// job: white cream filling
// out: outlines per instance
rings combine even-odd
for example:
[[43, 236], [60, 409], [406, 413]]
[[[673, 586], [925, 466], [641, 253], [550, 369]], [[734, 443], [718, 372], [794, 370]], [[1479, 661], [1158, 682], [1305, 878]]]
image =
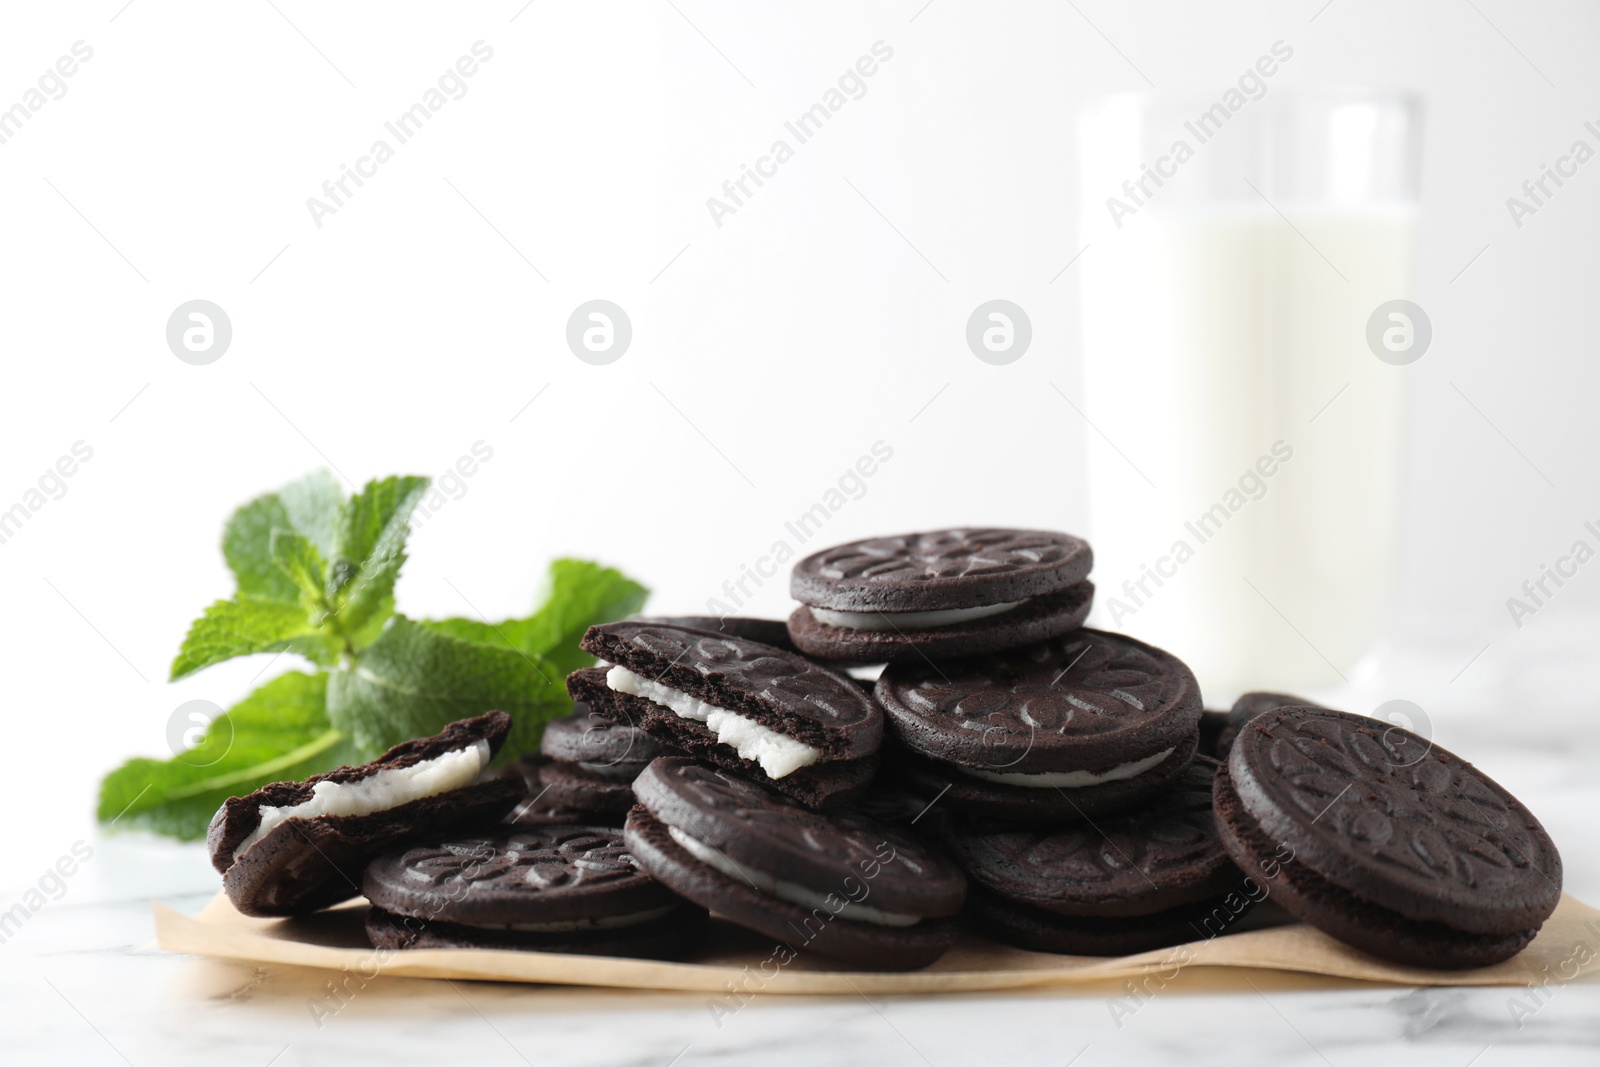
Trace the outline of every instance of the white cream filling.
[[1128, 779], [1154, 767], [1171, 755], [1175, 748], [1170, 748], [1143, 759], [1115, 766], [1103, 772], [1083, 770], [1037, 773], [991, 771], [963, 766], [959, 768], [969, 775], [997, 783], [1032, 788], [1081, 788], [1103, 783]]
[[918, 916], [889, 912], [847, 900], [841, 894], [833, 894], [836, 901], [844, 900], [842, 908], [836, 910], [826, 904], [827, 895], [735, 863], [719, 850], [694, 838], [675, 827], [667, 826], [670, 836], [697, 859], [723, 874], [744, 883], [752, 884], [759, 890], [786, 902], [813, 910], [822, 909], [846, 919], [894, 927], [911, 926], [922, 920]]
[[463, 787], [473, 782], [492, 758], [489, 742], [481, 739], [468, 747], [451, 751], [408, 767], [384, 769], [356, 782], [322, 781], [313, 786], [311, 798], [299, 804], [286, 807], [261, 806], [259, 826], [233, 851], [235, 860], [273, 829], [290, 819], [308, 819], [320, 816], [361, 816], [383, 811]]
[[704, 723], [716, 736], [719, 742], [736, 749], [741, 758], [756, 762], [769, 777], [777, 779], [818, 761], [823, 754], [820, 750], [731, 711], [712, 705], [680, 691], [642, 677], [622, 666], [612, 666], [607, 673], [606, 680], [609, 689], [647, 699], [670, 710], [679, 717]]
[[476, 929], [544, 933], [602, 930], [614, 929], [636, 925], [660, 918], [676, 910], [679, 905], [675, 903], [658, 908], [623, 915], [541, 923], [492, 924], [484, 923], [457, 923], [454, 925], [469, 926]]
[[997, 615], [1012, 610], [1024, 601], [1019, 601], [968, 608], [907, 612], [862, 612], [840, 611], [810, 607], [811, 614], [818, 622], [834, 627], [868, 631], [909, 630], [916, 631], [933, 629]]

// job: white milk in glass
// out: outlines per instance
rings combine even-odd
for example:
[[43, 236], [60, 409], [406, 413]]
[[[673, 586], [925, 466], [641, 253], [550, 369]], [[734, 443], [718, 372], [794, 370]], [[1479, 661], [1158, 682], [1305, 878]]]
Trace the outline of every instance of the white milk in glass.
[[1405, 369], [1382, 363], [1366, 345], [1366, 324], [1377, 305], [1411, 292], [1415, 209], [1403, 204], [1362, 207], [1277, 203], [1292, 224], [1259, 199], [1164, 209], [1156, 202], [1096, 237], [1081, 264], [1085, 388], [1098, 625], [1125, 632], [1174, 652], [1194, 669], [1210, 704], [1224, 703], [1246, 689], [1314, 687], [1348, 677], [1383, 635], [1396, 589]]

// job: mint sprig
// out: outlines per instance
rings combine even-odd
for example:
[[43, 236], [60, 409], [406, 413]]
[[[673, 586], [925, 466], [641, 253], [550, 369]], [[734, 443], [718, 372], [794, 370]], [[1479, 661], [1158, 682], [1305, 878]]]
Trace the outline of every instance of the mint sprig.
[[586, 627], [639, 611], [648, 590], [614, 569], [583, 560], [559, 559], [550, 564], [549, 589], [540, 607], [528, 616], [495, 622], [467, 619], [415, 620], [394, 612], [394, 587], [403, 564], [411, 514], [429, 488], [426, 477], [393, 477], [372, 481], [348, 499], [325, 471], [240, 506], [225, 527], [222, 548], [237, 585], [232, 598], [215, 602], [192, 624], [172, 665], [171, 678], [179, 679], [225, 659], [258, 653], [294, 653], [318, 668], [314, 673], [293, 670], [264, 684], [213, 722], [194, 747], [168, 760], [133, 758], [108, 775], [101, 784], [98, 819], [187, 839], [200, 838], [221, 802], [274, 781], [300, 778], [375, 756], [398, 742], [434, 733], [452, 721], [498, 708], [513, 716], [513, 730], [500, 756], [505, 761], [536, 749], [545, 724], [571, 710], [564, 675], [595, 662], [576, 646]]
[[508, 745], [520, 751], [536, 747], [545, 722], [571, 708], [562, 676], [542, 660], [507, 647], [475, 642], [445, 634], [396, 614], [352, 670], [335, 672], [329, 682], [330, 720], [351, 737], [363, 751], [380, 752], [402, 740], [433, 734], [450, 722], [497, 708], [513, 716], [513, 730]]

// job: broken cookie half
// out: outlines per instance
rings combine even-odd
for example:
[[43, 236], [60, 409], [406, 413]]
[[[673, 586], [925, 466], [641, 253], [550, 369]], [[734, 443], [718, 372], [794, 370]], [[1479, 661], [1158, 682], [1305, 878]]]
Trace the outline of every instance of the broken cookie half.
[[659, 742], [764, 784], [809, 807], [818, 808], [848, 800], [863, 790], [875, 770], [883, 731], [883, 713], [855, 682], [797, 654], [751, 640], [675, 625], [640, 621], [591, 627], [580, 646], [606, 665], [576, 672], [567, 678], [569, 693], [607, 721], [629, 723]]
[[435, 736], [401, 743], [370, 763], [356, 767], [341, 767], [299, 782], [271, 783], [248, 795], [227, 800], [212, 819], [206, 839], [213, 865], [223, 876], [225, 893], [238, 911], [251, 916], [290, 916], [311, 913], [359, 894], [365, 865], [380, 853], [463, 825], [494, 823], [525, 797], [525, 784], [517, 777], [485, 778], [484, 774], [509, 732], [512, 720], [505, 712], [495, 711], [451, 724]]

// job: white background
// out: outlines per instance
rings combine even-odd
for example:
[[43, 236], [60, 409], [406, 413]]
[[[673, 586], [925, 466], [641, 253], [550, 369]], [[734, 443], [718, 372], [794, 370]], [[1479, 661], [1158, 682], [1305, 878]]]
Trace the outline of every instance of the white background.
[[[1279, 38], [1296, 49], [1276, 87], [1360, 83], [1419, 90], [1427, 106], [1417, 298], [1434, 321], [1433, 350], [1414, 367], [1404, 586], [1388, 691], [1422, 701], [1448, 744], [1479, 722], [1474, 758], [1511, 784], [1582, 775], [1579, 754], [1595, 749], [1591, 614], [1600, 609], [1600, 564], [1586, 569], [1520, 631], [1504, 602], [1596, 519], [1593, 326], [1600, 163], [1590, 164], [1519, 231], [1504, 202], [1600, 117], [1600, 9], [1585, 3], [1434, 2], [1158, 3], [649, 3], [323, 6], [115, 1], [8, 9], [0, 19], [0, 107], [11, 105], [79, 39], [94, 56], [0, 151], [0, 291], [6, 403], [0, 425], [0, 509], [14, 503], [79, 439], [95, 455], [0, 553], [8, 770], [0, 781], [7, 828], [0, 901], [7, 901], [90, 826], [97, 778], [129, 754], [166, 755], [167, 716], [188, 698], [229, 703], [249, 689], [265, 661], [231, 663], [170, 686], [165, 673], [189, 620], [232, 588], [217, 546], [223, 521], [237, 503], [326, 465], [356, 484], [386, 473], [440, 474], [480, 440], [494, 456], [413, 540], [398, 607], [417, 616], [526, 611], [548, 558], [573, 553], [619, 565], [654, 588], [657, 611], [697, 611], [879, 439], [894, 457], [829, 524], [820, 541], [961, 522], [1085, 528], [1084, 424], [1054, 390], [1080, 395], [1076, 272], [1095, 268], [1078, 231], [1073, 112], [1088, 97], [1129, 89], [1222, 89]], [[704, 204], [881, 39], [894, 55], [811, 143], [719, 229]], [[455, 99], [319, 229], [305, 206], [480, 39], [495, 51]], [[971, 309], [994, 296], [1016, 301], [1032, 316], [1033, 347], [1010, 367], [979, 363], [962, 336]], [[622, 304], [633, 321], [633, 347], [610, 367], [580, 363], [562, 336], [571, 310], [597, 296]], [[212, 366], [182, 364], [164, 343], [168, 314], [194, 297], [217, 301], [233, 320], [233, 346]], [[97, 864], [73, 894], [139, 892], [141, 863]], [[204, 881], [198, 851], [120, 840], [101, 850], [182, 864]], [[1560, 828], [1595, 839], [1582, 821], [1543, 809], [1576, 872], [1597, 866]], [[1496, 762], [1496, 731], [1532, 734], [1548, 757]], [[780, 576], [749, 607], [776, 617], [790, 608]]]

